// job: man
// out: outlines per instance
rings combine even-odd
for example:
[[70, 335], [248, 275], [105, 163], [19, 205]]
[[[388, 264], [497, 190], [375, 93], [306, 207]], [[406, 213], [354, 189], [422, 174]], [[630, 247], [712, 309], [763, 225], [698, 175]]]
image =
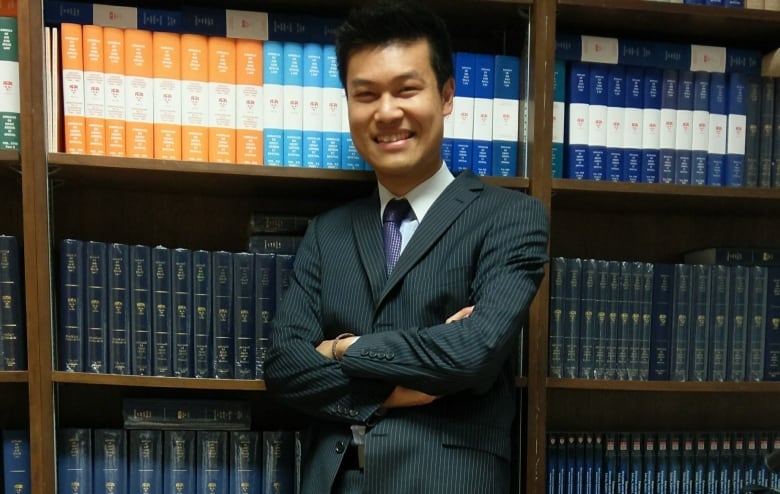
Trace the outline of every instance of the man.
[[[389, 1], [370, 4], [353, 11], [339, 32], [337, 47], [342, 80], [347, 94], [350, 128], [356, 148], [376, 172], [378, 186], [374, 194], [314, 218], [296, 256], [294, 275], [276, 316], [265, 373], [269, 392], [312, 417], [304, 439], [303, 494], [344, 493], [397, 494], [498, 494], [510, 492], [510, 453], [516, 394], [512, 355], [527, 309], [543, 276], [547, 241], [547, 218], [541, 203], [521, 193], [486, 185], [467, 171], [454, 178], [441, 159], [444, 117], [452, 111], [454, 81], [448, 34], [444, 23], [418, 2]], [[385, 263], [394, 246], [383, 247], [383, 213], [392, 198], [406, 198], [412, 207], [399, 223], [402, 251], [394, 266]]]

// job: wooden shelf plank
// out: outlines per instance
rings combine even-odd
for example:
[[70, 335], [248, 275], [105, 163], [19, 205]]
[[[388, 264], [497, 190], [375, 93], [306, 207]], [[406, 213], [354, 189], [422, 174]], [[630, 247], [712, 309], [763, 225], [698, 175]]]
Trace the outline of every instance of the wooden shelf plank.
[[0, 371], [0, 383], [26, 383], [28, 380], [28, 372], [25, 370], [21, 371]]
[[212, 379], [170, 377], [144, 376], [129, 376], [105, 374], [95, 374], [74, 372], [54, 371], [52, 375], [52, 381], [59, 383], [132, 387], [169, 388], [183, 389], [206, 390], [265, 391], [265, 383], [261, 380]]

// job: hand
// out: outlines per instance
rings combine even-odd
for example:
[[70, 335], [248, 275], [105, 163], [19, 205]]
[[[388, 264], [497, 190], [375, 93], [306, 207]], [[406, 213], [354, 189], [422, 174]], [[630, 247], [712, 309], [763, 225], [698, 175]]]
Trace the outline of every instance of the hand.
[[445, 323], [449, 324], [449, 323], [465, 319], [469, 317], [474, 309], [474, 305], [466, 307], [461, 309], [454, 314], [449, 317], [445, 320]]
[[382, 406], [385, 408], [398, 408], [428, 405], [434, 401], [439, 397], [423, 393], [423, 392], [401, 386], [396, 386], [390, 396], [385, 401]]

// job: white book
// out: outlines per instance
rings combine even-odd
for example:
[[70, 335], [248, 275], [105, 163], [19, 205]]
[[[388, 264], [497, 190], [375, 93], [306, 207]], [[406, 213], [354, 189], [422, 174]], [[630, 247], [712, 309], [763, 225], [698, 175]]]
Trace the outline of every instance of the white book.
[[347, 111], [342, 102], [344, 91], [341, 85], [338, 72], [338, 67], [334, 45], [324, 45], [323, 50], [323, 62], [324, 66], [323, 75], [322, 106], [323, 157], [323, 168], [334, 169], [341, 169], [341, 139], [342, 113]]

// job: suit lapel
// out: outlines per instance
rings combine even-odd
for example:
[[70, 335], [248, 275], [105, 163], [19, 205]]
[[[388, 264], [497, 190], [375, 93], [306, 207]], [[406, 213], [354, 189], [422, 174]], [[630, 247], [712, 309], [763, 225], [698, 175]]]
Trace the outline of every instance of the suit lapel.
[[357, 249], [370, 284], [373, 300], [377, 303], [380, 297], [381, 292], [386, 282], [386, 268], [382, 235], [382, 228], [379, 216], [379, 201], [378, 192], [375, 191], [372, 195], [357, 204], [352, 210], [353, 220], [353, 231], [356, 239]]

